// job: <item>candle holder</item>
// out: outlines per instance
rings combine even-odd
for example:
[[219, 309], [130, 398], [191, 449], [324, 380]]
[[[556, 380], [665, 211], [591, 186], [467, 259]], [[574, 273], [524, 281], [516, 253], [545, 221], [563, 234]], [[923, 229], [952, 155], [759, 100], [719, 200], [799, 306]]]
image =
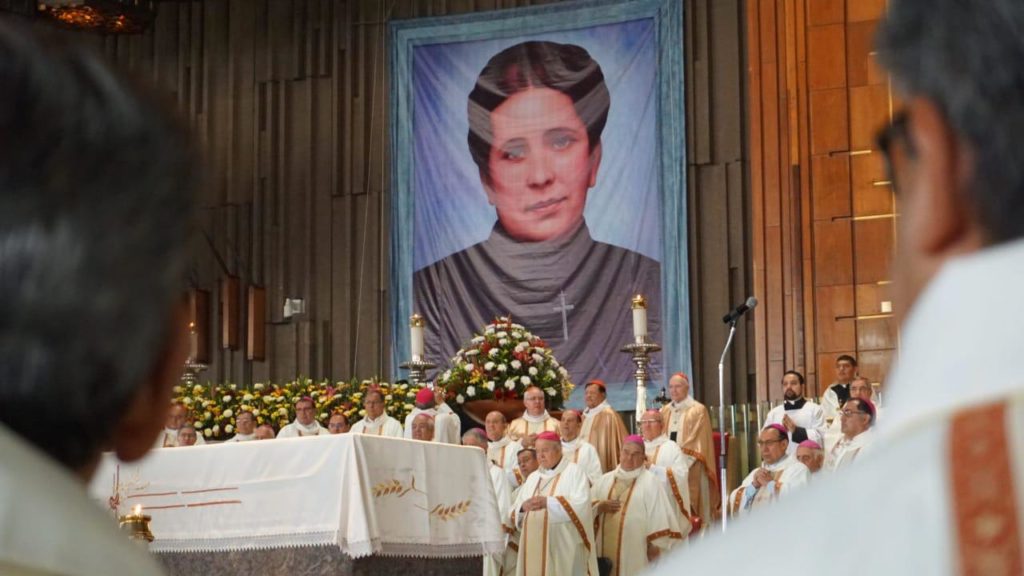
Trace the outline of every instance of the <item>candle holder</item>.
[[436, 364], [421, 360], [413, 359], [413, 360], [400, 364], [400, 368], [409, 371], [409, 378], [414, 386], [420, 386], [427, 381], [426, 375], [428, 370], [436, 368]]
[[154, 537], [150, 529], [151, 516], [142, 514], [140, 506], [136, 506], [130, 514], [119, 517], [119, 526], [122, 531], [127, 533], [129, 538], [134, 541], [145, 542], [147, 545], [153, 541]]
[[652, 353], [660, 351], [662, 349], [660, 345], [650, 341], [645, 335], [642, 342], [628, 344], [621, 349], [622, 352], [630, 353], [632, 356], [632, 360], [636, 366], [634, 374], [637, 386], [636, 418], [638, 423], [642, 418], [647, 408], [646, 395], [646, 383], [649, 378], [649, 367]]
[[184, 371], [180, 379], [182, 384], [188, 387], [196, 384], [199, 374], [207, 369], [209, 365], [197, 362], [191, 357], [189, 357], [184, 364]]

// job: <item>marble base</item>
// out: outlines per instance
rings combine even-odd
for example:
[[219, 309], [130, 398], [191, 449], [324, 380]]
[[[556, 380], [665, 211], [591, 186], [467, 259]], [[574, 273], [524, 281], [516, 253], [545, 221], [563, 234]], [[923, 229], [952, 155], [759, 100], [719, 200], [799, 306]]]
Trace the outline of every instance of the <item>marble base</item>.
[[295, 575], [311, 576], [328, 575], [363, 576], [390, 574], [401, 574], [405, 576], [479, 576], [482, 572], [482, 557], [438, 559], [372, 556], [358, 559], [352, 559], [335, 546], [325, 547], [195, 553], [163, 553], [155, 555], [171, 576], [205, 576], [216, 574], [220, 576]]

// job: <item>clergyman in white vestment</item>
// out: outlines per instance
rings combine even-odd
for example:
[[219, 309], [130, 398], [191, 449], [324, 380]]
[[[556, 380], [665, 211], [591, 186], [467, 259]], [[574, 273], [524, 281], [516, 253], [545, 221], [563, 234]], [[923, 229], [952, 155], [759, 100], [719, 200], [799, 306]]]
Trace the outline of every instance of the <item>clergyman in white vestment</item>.
[[542, 467], [527, 478], [512, 506], [510, 522], [520, 533], [516, 570], [517, 576], [585, 576], [598, 574], [595, 554], [589, 482], [580, 468], [561, 456], [561, 439], [553, 432], [541, 432], [536, 439], [538, 459]]
[[579, 411], [568, 409], [563, 412], [560, 422], [560, 432], [562, 440], [563, 457], [576, 464], [584, 471], [588, 478], [590, 485], [593, 486], [603, 475], [599, 456], [595, 448], [588, 442], [582, 439], [581, 432], [583, 419]]
[[826, 425], [822, 407], [804, 397], [804, 376], [798, 372], [791, 370], [785, 373], [782, 380], [784, 395], [784, 402], [770, 410], [766, 417], [764, 425], [779, 424], [786, 428], [789, 436], [789, 444], [788, 453], [794, 454], [798, 445], [805, 440], [809, 439], [819, 444], [823, 444]]
[[788, 451], [788, 438], [786, 429], [780, 424], [770, 424], [760, 432], [758, 442], [762, 458], [762, 465], [750, 472], [741, 485], [730, 496], [730, 514], [743, 515], [756, 508], [772, 502], [804, 486], [810, 480], [810, 471]]
[[591, 498], [594, 503], [596, 524], [595, 535], [598, 557], [610, 559], [612, 567], [611, 574], [615, 576], [626, 576], [636, 574], [666, 551], [680, 543], [683, 537], [675, 514], [658, 478], [645, 468], [645, 451], [643, 437], [632, 435], [625, 440], [616, 469], [604, 475], [591, 489]]
[[318, 422], [315, 418], [315, 409], [313, 399], [306, 397], [297, 400], [295, 404], [296, 419], [292, 422], [282, 428], [277, 434], [277, 438], [291, 438], [324, 435], [328, 435], [329, 431]]
[[677, 519], [683, 537], [688, 536], [693, 527], [692, 520], [693, 516], [688, 477], [691, 460], [686, 458], [676, 442], [671, 441], [664, 431], [664, 422], [658, 409], [648, 409], [641, 418], [640, 425], [645, 445], [645, 453], [650, 471], [660, 479]]
[[352, 426], [350, 433], [395, 437], [403, 437], [403, 429], [401, 423], [386, 413], [384, 395], [380, 390], [371, 388], [365, 394], [363, 398], [363, 405], [365, 413], [364, 417]]

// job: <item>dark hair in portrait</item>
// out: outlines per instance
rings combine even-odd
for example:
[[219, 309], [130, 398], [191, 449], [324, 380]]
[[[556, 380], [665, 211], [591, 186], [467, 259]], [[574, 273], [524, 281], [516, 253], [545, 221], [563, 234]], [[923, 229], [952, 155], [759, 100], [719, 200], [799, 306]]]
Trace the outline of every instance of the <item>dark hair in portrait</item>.
[[469, 129], [468, 144], [473, 160], [485, 178], [489, 176], [488, 160], [492, 144], [490, 118], [490, 113], [513, 95], [531, 88], [550, 88], [568, 96], [572, 101], [577, 114], [586, 126], [591, 152], [599, 142], [607, 120], [610, 106], [610, 96], [601, 67], [591, 56], [587, 50], [579, 46], [545, 41], [528, 41], [509, 47], [492, 57], [481, 72], [469, 97], [468, 108]]

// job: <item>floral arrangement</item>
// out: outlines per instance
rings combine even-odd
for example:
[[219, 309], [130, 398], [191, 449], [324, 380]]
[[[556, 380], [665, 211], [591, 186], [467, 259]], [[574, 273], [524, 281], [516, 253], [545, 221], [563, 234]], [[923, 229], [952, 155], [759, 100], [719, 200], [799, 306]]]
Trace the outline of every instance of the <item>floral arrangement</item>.
[[531, 386], [537, 386], [545, 392], [547, 409], [560, 410], [574, 387], [570, 381], [568, 371], [561, 366], [543, 340], [521, 325], [514, 323], [507, 317], [500, 317], [489, 324], [452, 358], [448, 369], [438, 378], [438, 383], [445, 388], [448, 402], [457, 406], [469, 401], [482, 399], [509, 400], [521, 399], [526, 389]]
[[401, 422], [413, 408], [413, 402], [419, 388], [402, 381], [390, 383], [375, 379], [332, 382], [326, 381], [316, 382], [307, 378], [279, 384], [271, 383], [256, 383], [249, 389], [233, 383], [210, 383], [174, 387], [175, 401], [184, 405], [189, 411], [189, 421], [206, 439], [223, 440], [234, 434], [237, 414], [243, 411], [252, 411], [258, 425], [270, 424], [277, 430], [295, 419], [294, 403], [299, 399], [307, 396], [313, 400], [318, 420], [325, 426], [332, 412], [343, 412], [351, 425], [366, 415], [362, 405], [363, 396], [369, 389], [377, 389], [383, 394], [387, 413]]

